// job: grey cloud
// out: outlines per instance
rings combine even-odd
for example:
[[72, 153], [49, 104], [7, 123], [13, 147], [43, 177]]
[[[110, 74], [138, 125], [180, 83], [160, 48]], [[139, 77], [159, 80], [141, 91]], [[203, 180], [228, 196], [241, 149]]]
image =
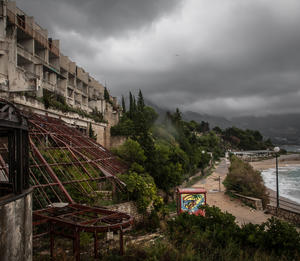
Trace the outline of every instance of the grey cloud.
[[[52, 28], [61, 38], [64, 51], [100, 80], [107, 80], [111, 92], [117, 96], [141, 89], [146, 97], [159, 105], [171, 108], [181, 107], [191, 110], [221, 115], [257, 114], [291, 112], [300, 112], [299, 94], [300, 82], [300, 2], [296, 0], [260, 0], [242, 1], [226, 0], [196, 1], [192, 0], [178, 1], [173, 0], [157, 1], [111, 1], [86, 1], [80, 6], [80, 1], [39, 1], [29, 0], [23, 1], [19, 0], [28, 12]], [[151, 37], [141, 40], [142, 52], [147, 52], [146, 59], [135, 59], [142, 55], [140, 49], [132, 53], [132, 62], [122, 65], [114, 63], [117, 54], [113, 53], [107, 54], [109, 46], [104, 44], [111, 38], [125, 43], [132, 36], [151, 35], [151, 26], [159, 26], [158, 19], [164, 16], [176, 23], [181, 16], [189, 17], [190, 14], [177, 11], [191, 2], [198, 3], [199, 10], [208, 9], [204, 20], [194, 19], [192, 32], [186, 36], [186, 31], [191, 28], [174, 28], [179, 31], [177, 36], [170, 35], [167, 30], [159, 35], [153, 34], [154, 45]], [[215, 7], [224, 8], [219, 17], [212, 17], [219, 10]], [[239, 109], [230, 105], [230, 101], [234, 102]], [[73, 30], [75, 34], [64, 34]], [[163, 64], [164, 70], [157, 70]], [[211, 8], [207, 8], [210, 4], [215, 5]], [[143, 71], [144, 64], [149, 64]], [[42, 12], [46, 9], [47, 13]]]
[[162, 16], [177, 6], [180, 0], [93, 0], [32, 0], [17, 0], [17, 4], [30, 15], [33, 15], [40, 24], [48, 28], [54, 33], [59, 28], [66, 31], [73, 30], [86, 37], [96, 37], [100, 38], [118, 35], [131, 31], [150, 24], [156, 19]]

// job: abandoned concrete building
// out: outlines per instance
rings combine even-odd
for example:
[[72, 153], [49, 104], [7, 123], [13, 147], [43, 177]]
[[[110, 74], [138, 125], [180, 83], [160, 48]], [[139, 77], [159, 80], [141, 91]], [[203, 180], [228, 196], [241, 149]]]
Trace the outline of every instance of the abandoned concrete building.
[[[105, 98], [105, 87], [74, 62], [60, 52], [60, 46], [59, 41], [49, 38], [47, 30], [42, 28], [35, 22], [33, 17], [26, 15], [23, 11], [16, 7], [16, 3], [11, 1], [0, 1], [0, 97], [4, 98], [15, 104], [19, 108], [43, 115], [47, 115], [64, 120], [68, 124], [76, 127], [85, 133], [91, 125], [97, 136], [97, 141], [102, 145], [108, 148], [110, 147], [110, 127], [116, 124], [119, 119], [119, 108], [116, 98], [110, 96]], [[59, 106], [46, 106], [43, 102], [44, 93], [63, 97], [63, 101], [56, 99], [64, 104], [64, 110], [59, 110]], [[96, 121], [86, 116], [96, 111], [99, 114], [103, 116], [102, 120]], [[78, 110], [84, 113], [76, 113], [76, 109]]]

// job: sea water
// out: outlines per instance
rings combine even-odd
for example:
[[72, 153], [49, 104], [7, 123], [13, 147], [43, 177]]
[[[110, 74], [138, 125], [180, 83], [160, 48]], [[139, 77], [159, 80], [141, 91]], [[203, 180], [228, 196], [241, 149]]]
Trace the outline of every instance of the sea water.
[[[279, 195], [291, 200], [299, 204], [300, 204], [300, 165], [298, 166], [292, 166], [280, 167], [278, 168], [279, 190]], [[276, 191], [276, 170], [275, 168], [272, 168], [262, 171], [262, 176], [266, 187], [275, 191]]]
[[300, 145], [281, 145], [280, 148], [284, 149], [288, 152], [296, 152], [300, 153]]

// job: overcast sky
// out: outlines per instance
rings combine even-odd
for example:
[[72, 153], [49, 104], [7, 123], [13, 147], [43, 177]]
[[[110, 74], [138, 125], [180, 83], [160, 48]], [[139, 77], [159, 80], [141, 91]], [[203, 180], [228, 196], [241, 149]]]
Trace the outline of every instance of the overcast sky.
[[17, 5], [29, 15], [33, 16], [40, 25], [48, 29], [52, 37], [60, 39], [61, 51], [73, 60], [101, 82], [106, 83], [113, 96], [127, 95], [129, 90], [136, 92], [141, 89], [145, 97], [160, 106], [204, 113], [229, 117], [240, 115], [257, 115], [275, 113], [300, 112], [300, 0], [50, 0], [17, 0]]

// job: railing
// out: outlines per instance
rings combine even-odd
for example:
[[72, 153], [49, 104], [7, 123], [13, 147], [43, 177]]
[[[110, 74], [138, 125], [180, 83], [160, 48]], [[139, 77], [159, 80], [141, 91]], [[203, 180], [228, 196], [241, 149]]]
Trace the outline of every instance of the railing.
[[[290, 210], [296, 212], [300, 214], [300, 204], [294, 203], [295, 202], [285, 200], [280, 198], [279, 201], [279, 207], [283, 209]], [[276, 205], [276, 202], [277, 198], [269, 195], [270, 200], [270, 204], [271, 203]]]
[[28, 23], [21, 17], [17, 15], [7, 8], [7, 17], [9, 21], [10, 22], [15, 25], [26, 33], [32, 37], [37, 41], [43, 46], [51, 51], [51, 52], [57, 56], [59, 56], [60, 52], [59, 53], [59, 48], [54, 45], [53, 44], [51, 40], [50, 41], [40, 33], [36, 30], [34, 30], [32, 26]]

